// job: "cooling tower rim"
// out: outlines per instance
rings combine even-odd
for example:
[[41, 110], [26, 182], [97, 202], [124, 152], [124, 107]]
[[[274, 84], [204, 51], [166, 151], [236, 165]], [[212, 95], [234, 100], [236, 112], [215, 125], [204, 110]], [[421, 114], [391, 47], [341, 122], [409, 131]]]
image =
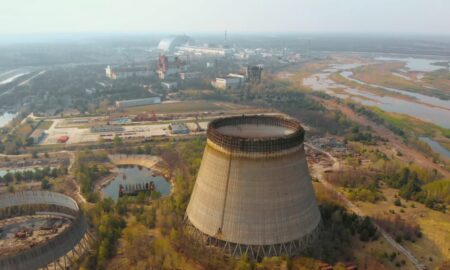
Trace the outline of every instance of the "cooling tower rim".
[[[250, 152], [263, 152], [267, 153], [281, 151], [299, 146], [303, 143], [305, 131], [299, 122], [291, 118], [273, 115], [243, 115], [241, 116], [235, 116], [216, 119], [212, 121], [208, 124], [207, 134], [207, 138], [216, 144], [231, 151]], [[244, 124], [252, 124], [283, 127], [290, 130], [289, 134], [261, 137], [247, 137], [225, 134], [219, 130], [222, 127], [232, 125], [241, 125]]]

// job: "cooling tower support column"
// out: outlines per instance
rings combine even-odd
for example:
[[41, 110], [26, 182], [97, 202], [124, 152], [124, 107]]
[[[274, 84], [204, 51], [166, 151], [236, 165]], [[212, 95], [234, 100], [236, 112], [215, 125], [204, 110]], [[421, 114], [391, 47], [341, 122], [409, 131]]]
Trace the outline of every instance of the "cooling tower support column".
[[195, 186], [186, 213], [186, 222], [189, 230], [207, 243], [221, 248], [230, 254], [239, 256], [244, 253], [255, 259], [266, 256], [295, 255], [310, 245], [315, 240], [321, 219], [308, 171], [303, 145], [304, 131], [300, 124], [292, 119], [270, 116], [243, 116], [215, 120], [209, 124], [207, 134], [207, 142]]
[[220, 237], [222, 229], [224, 223], [225, 211], [227, 199], [229, 184], [231, 167], [232, 159], [232, 153], [230, 153], [229, 157], [229, 161], [227, 169], [227, 174], [226, 181], [224, 201], [222, 211], [222, 216], [220, 225], [218, 233], [218, 237]]

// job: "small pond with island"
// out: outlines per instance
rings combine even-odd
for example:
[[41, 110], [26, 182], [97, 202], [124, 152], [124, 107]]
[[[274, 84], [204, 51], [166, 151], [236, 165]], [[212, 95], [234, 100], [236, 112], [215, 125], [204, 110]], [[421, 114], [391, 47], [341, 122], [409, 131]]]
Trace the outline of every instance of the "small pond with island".
[[120, 195], [120, 190], [122, 190], [123, 194], [136, 194], [136, 191], [142, 191], [152, 189], [162, 195], [160, 196], [168, 196], [171, 192], [171, 183], [163, 177], [150, 169], [137, 165], [117, 165], [113, 172], [117, 175], [108, 183], [103, 187], [101, 191], [105, 197], [109, 197], [116, 201]]

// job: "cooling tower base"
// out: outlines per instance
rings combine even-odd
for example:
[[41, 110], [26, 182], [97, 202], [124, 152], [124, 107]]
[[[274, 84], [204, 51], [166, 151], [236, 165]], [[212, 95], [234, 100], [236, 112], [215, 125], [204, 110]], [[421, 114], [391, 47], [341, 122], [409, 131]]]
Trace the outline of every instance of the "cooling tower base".
[[224, 252], [232, 256], [240, 257], [242, 255], [247, 254], [248, 257], [253, 260], [260, 260], [265, 257], [282, 256], [292, 257], [298, 255], [306, 249], [314, 245], [319, 237], [321, 226], [320, 224], [312, 231], [304, 236], [300, 239], [294, 240], [289, 242], [269, 245], [248, 245], [240, 243], [233, 243], [218, 239], [218, 238], [204, 234], [196, 228], [186, 218], [185, 223], [185, 228], [188, 233], [203, 244], [216, 247], [220, 249]]

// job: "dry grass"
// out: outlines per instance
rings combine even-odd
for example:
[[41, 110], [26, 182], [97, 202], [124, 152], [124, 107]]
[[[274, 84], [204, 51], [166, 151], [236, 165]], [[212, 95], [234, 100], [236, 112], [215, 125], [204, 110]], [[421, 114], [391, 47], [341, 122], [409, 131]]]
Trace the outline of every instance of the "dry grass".
[[392, 73], [399, 69], [404, 68], [405, 63], [399, 62], [389, 62], [385, 63], [369, 65], [358, 68], [354, 70], [354, 75], [357, 79], [368, 83], [397, 88], [418, 91], [422, 90], [422, 87], [414, 82], [392, 74]]
[[[401, 200], [404, 207], [395, 206], [393, 203], [398, 192], [397, 190], [389, 188], [383, 188], [381, 193], [386, 197], [386, 201], [379, 202], [375, 204], [361, 202], [357, 204], [364, 212], [370, 216], [385, 215], [392, 215], [391, 210], [400, 215], [402, 219], [418, 224], [422, 230], [423, 236], [414, 243], [403, 241], [402, 244], [407, 248], [424, 263], [431, 269], [435, 269], [439, 265], [446, 259], [450, 258], [450, 214], [432, 210], [419, 203], [410, 201]], [[431, 256], [432, 261], [428, 260]]]
[[[360, 269], [375, 269], [379, 270], [386, 269], [412, 269], [414, 268], [408, 260], [402, 255], [400, 253], [392, 263], [387, 258], [383, 257], [384, 253], [390, 254], [396, 251], [394, 249], [384, 238], [380, 237], [377, 241], [371, 242], [362, 242], [355, 238], [352, 243], [352, 249], [354, 258], [353, 261]], [[313, 185], [318, 202], [330, 202], [338, 204], [345, 207], [345, 203], [333, 192], [326, 188], [324, 188], [322, 184], [318, 182], [313, 182]], [[309, 268], [304, 266], [297, 269], [318, 269], [311, 266], [317, 266], [317, 261], [309, 260], [308, 263]], [[407, 263], [400, 267], [395, 266], [395, 262], [400, 262], [403, 260]], [[294, 260], [292, 265], [296, 266], [302, 260]], [[368, 268], [364, 268], [366, 264]]]
[[450, 90], [449, 92], [450, 86], [450, 73], [446, 70], [440, 70], [428, 73], [427, 73], [423, 79], [425, 86], [427, 86], [442, 90], [442, 91], [446, 91], [447, 95], [447, 97], [450, 96]]
[[[392, 262], [387, 258], [383, 257], [385, 253], [389, 255], [396, 251], [392, 247], [382, 236], [376, 241], [363, 243], [359, 241], [354, 241], [354, 247], [353, 252], [359, 267], [358, 269], [366, 269], [364, 265], [367, 265], [367, 269], [406, 269], [414, 269], [414, 267], [403, 254], [397, 254], [395, 258]], [[405, 260], [405, 264], [399, 267], [395, 266], [395, 262], [400, 262]]]
[[[354, 70], [354, 77], [367, 83], [394, 88], [428, 95], [446, 98], [450, 98], [450, 93], [442, 89], [447, 89], [450, 85], [450, 77], [448, 72], [441, 72], [443, 71], [426, 73], [425, 77], [423, 81], [417, 80], [408, 80], [399, 76], [394, 75], [393, 72], [398, 72], [398, 70], [404, 68], [405, 63], [399, 62], [387, 62], [374, 64], [361, 67]], [[409, 72], [406, 74], [402, 74], [408, 77], [414, 77], [414, 72]]]
[[[413, 101], [414, 101], [414, 99], [407, 96], [403, 95], [393, 92], [385, 90], [384, 89], [361, 84], [350, 80], [346, 78], [339, 74], [339, 72], [337, 72], [330, 75], [330, 79], [337, 83], [344, 85], [348, 87], [371, 93], [372, 94], [378, 96], [389, 96], [397, 98], [402, 99]], [[370, 99], [366, 97], [361, 98], [366, 99], [370, 100]], [[378, 102], [375, 100], [371, 100], [376, 102]]]
[[184, 102], [168, 103], [151, 105], [135, 107], [127, 108], [126, 107], [125, 112], [130, 113], [135, 113], [148, 112], [155, 111], [155, 113], [175, 113], [196, 112], [215, 111], [224, 110], [228, 110], [228, 108], [222, 105], [218, 105], [218, 104], [214, 102], [204, 101], [182, 101]]
[[40, 129], [48, 130], [51, 126], [53, 123], [53, 121], [46, 120], [41, 122], [40, 122], [38, 126], [35, 128]]
[[298, 88], [301, 89], [306, 89], [310, 91], [312, 91], [312, 89], [305, 88], [303, 84], [303, 80], [308, 77], [313, 75], [313, 74], [317, 73], [326, 68], [327, 68], [330, 63], [331, 62], [325, 61], [319, 61], [317, 62], [308, 63], [295, 70], [296, 71], [286, 72], [284, 71], [277, 74], [275, 76], [276, 79], [287, 79], [293, 86]]
[[[184, 255], [179, 253], [167, 242], [164, 246], [167, 250], [165, 255], [171, 257], [171, 263], [176, 265], [176, 269], [196, 270], [203, 269], [203, 268], [192, 260], [188, 258]], [[139, 264], [131, 266], [128, 259], [125, 254], [125, 249], [127, 245], [125, 243], [125, 239], [122, 237], [119, 241], [116, 255], [112, 258], [108, 264], [107, 269], [139, 269]], [[140, 230], [139, 228], [139, 233], [156, 239], [163, 237], [158, 229], [149, 229], [144, 226], [139, 226]], [[127, 218], [127, 226], [136, 226], [135, 219], [133, 216]]]

